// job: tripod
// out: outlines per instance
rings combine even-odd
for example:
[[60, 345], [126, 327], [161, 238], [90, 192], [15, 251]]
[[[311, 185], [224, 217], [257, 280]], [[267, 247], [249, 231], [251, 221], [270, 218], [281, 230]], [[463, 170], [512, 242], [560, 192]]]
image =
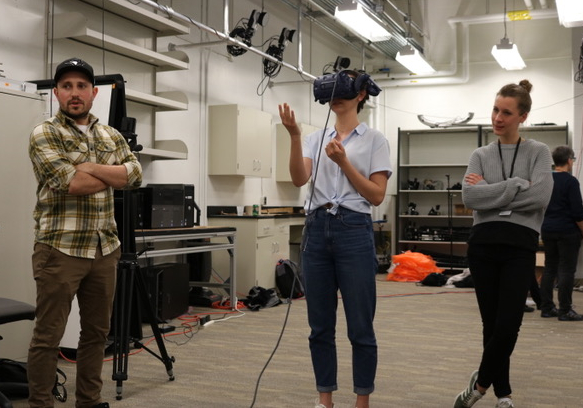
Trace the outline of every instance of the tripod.
[[[174, 381], [173, 368], [174, 357], [169, 357], [150, 301], [137, 259], [139, 255], [136, 251], [134, 225], [134, 210], [136, 206], [136, 195], [129, 190], [123, 190], [123, 212], [121, 234], [121, 248], [122, 252], [118, 267], [117, 285], [113, 316], [113, 369], [112, 380], [116, 381], [116, 399], [121, 401], [123, 383], [128, 377], [129, 341], [133, 340], [134, 347], [143, 349], [164, 363], [170, 381]], [[156, 341], [160, 354], [156, 354], [138, 340], [130, 337], [130, 324], [132, 312], [134, 289], [136, 290], [142, 305]], [[133, 146], [130, 142], [130, 146], [134, 152], [141, 150], [141, 146]], [[124, 132], [122, 133], [126, 139], [130, 140]], [[136, 136], [131, 131], [131, 135]]]

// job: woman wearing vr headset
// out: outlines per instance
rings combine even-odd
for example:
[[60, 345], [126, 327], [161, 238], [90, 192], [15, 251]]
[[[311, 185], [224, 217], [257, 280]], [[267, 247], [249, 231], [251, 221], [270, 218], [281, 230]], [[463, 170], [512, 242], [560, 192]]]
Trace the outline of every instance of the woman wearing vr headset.
[[331, 91], [320, 95], [314, 87], [315, 98], [323, 103], [330, 101], [330, 108], [336, 115], [335, 126], [308, 135], [302, 145], [301, 131], [296, 121], [294, 111], [285, 103], [279, 106], [279, 113], [283, 124], [288, 131], [291, 139], [290, 172], [294, 185], [300, 187], [313, 180], [305, 201], [306, 219], [301, 248], [301, 263], [304, 279], [310, 331], [309, 341], [318, 395], [316, 408], [333, 408], [332, 394], [337, 388], [337, 355], [335, 342], [338, 296], [340, 290], [346, 316], [348, 336], [352, 346], [353, 386], [357, 408], [369, 408], [369, 395], [373, 392], [377, 361], [377, 345], [373, 325], [376, 303], [376, 280], [377, 265], [371, 216], [372, 206], [379, 206], [384, 200], [388, 177], [392, 174], [388, 142], [384, 135], [359, 121], [358, 114], [371, 94], [377, 96], [380, 90], [367, 74], [342, 70], [336, 77]]

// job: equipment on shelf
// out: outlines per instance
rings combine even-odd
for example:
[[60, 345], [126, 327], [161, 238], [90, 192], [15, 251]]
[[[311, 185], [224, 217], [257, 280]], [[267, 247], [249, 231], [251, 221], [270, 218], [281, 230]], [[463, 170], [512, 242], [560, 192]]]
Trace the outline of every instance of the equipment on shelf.
[[416, 209], [417, 204], [413, 202], [410, 202], [408, 206], [407, 214], [410, 215], [419, 215], [419, 213]]
[[436, 205], [435, 208], [433, 206], [428, 213], [428, 215], [441, 215], [440, 209], [440, 205]]

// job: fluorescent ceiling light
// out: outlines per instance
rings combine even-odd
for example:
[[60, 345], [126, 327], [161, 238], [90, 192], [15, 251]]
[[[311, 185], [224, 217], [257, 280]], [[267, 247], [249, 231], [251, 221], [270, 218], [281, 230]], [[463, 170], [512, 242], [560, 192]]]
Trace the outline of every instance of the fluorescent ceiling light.
[[396, 60], [410, 71], [416, 74], [431, 74], [435, 72], [431, 65], [425, 60], [418, 50], [414, 48], [410, 45], [406, 45], [398, 52], [396, 56]]
[[572, 27], [583, 26], [583, 2], [580, 0], [556, 0], [556, 5], [560, 23], [566, 27]]
[[373, 42], [384, 41], [391, 39], [391, 34], [371, 17], [367, 13], [359, 3], [355, 0], [345, 0], [335, 8], [335, 17], [348, 27]]
[[500, 44], [494, 45], [492, 49], [492, 54], [501, 67], [507, 70], [519, 70], [525, 68], [526, 66], [520, 54], [516, 45], [511, 43], [508, 38], [502, 38]]

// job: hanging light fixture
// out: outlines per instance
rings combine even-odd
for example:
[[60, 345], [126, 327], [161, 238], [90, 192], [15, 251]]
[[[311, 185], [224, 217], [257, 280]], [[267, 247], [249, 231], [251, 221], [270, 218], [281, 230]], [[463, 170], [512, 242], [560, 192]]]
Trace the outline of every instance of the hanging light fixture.
[[500, 41], [500, 43], [493, 46], [491, 53], [502, 68], [508, 70], [519, 70], [525, 68], [526, 66], [517, 48], [516, 44], [511, 43], [507, 37], [506, 20], [506, 0], [504, 2], [504, 36]]
[[418, 50], [407, 44], [398, 52], [396, 56], [396, 60], [410, 71], [416, 74], [430, 74], [435, 72], [435, 69], [426, 61]]
[[[396, 61], [413, 73], [418, 75], [431, 74], [435, 72], [435, 69], [426, 61], [421, 53], [408, 42], [396, 55]], [[407, 19], [408, 25], [407, 42], [411, 35], [411, 0], [408, 1], [408, 10]]]
[[560, 23], [565, 27], [572, 27], [583, 26], [583, 3], [579, 0], [556, 0], [556, 5]]
[[344, 24], [372, 42], [385, 41], [391, 39], [391, 34], [369, 15], [357, 0], [344, 0], [336, 7], [334, 16]]

